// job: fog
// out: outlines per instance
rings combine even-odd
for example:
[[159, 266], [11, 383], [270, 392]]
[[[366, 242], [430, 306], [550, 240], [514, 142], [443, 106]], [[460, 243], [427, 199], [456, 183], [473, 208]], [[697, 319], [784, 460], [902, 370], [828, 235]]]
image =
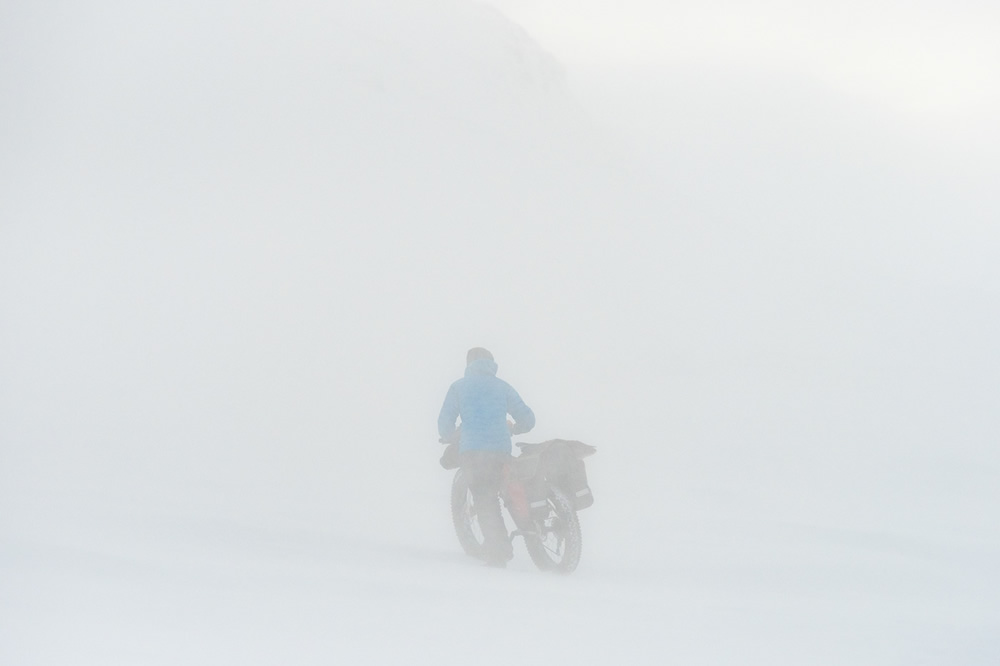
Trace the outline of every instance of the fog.
[[[14, 664], [480, 663], [891, 664], [995, 664], [999, 659], [1000, 435], [1000, 237], [997, 12], [986, 5], [756, 5], [432, 0], [50, 4], [10, 1], [0, 6], [0, 662]], [[596, 503], [580, 515], [585, 541], [580, 568], [568, 578], [537, 572], [518, 541], [508, 570], [490, 570], [462, 555], [447, 514], [451, 476], [438, 466], [437, 413], [472, 346], [485, 346], [539, 419], [526, 441], [573, 437], [599, 448], [587, 465]]]

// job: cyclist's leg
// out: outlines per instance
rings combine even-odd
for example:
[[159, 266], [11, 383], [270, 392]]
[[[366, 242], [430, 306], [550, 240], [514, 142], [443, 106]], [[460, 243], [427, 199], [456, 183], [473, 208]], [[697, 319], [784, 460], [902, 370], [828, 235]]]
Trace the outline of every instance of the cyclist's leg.
[[475, 456], [470, 456], [470, 466], [474, 468], [471, 487], [479, 524], [484, 536], [484, 557], [489, 561], [500, 563], [508, 561], [512, 555], [512, 548], [501, 512], [499, 493], [502, 481], [502, 470], [506, 459], [506, 455], [490, 452], [474, 452]]

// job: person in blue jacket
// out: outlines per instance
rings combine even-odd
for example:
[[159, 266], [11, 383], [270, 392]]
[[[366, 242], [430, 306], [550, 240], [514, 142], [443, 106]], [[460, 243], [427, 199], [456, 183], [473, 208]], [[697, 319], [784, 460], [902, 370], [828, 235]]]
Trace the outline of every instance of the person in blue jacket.
[[[502, 566], [512, 557], [512, 548], [501, 513], [498, 494], [502, 483], [502, 471], [512, 452], [511, 435], [528, 432], [535, 426], [535, 415], [512, 386], [496, 377], [498, 367], [489, 351], [479, 347], [468, 350], [464, 377], [453, 383], [447, 393], [438, 420], [439, 435], [445, 442], [458, 437], [460, 465], [469, 478], [480, 526], [484, 536], [484, 557], [491, 565]], [[461, 418], [461, 426], [457, 428], [456, 421]], [[508, 413], [514, 421], [508, 421]]]

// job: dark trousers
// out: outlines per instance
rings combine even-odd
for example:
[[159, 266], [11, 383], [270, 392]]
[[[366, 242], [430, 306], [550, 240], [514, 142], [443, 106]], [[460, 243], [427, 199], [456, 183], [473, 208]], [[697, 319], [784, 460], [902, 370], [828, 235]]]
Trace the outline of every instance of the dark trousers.
[[484, 537], [484, 560], [495, 562], [506, 562], [512, 557], [512, 548], [501, 512], [499, 494], [503, 481], [503, 467], [510, 459], [510, 454], [487, 451], [468, 451], [461, 454], [461, 466], [469, 481], [478, 521]]

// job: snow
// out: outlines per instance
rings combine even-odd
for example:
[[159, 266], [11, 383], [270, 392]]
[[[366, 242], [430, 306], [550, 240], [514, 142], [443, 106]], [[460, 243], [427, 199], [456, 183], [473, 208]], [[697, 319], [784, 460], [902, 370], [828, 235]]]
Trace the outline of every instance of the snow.
[[[10, 663], [249, 663], [350, 661], [360, 663], [528, 663], [557, 658], [592, 664], [623, 660], [651, 664], [673, 659], [695, 664], [756, 663], [991, 663], [998, 644], [988, 620], [996, 602], [987, 585], [995, 579], [994, 557], [986, 557], [976, 544], [936, 544], [925, 539], [715, 516], [676, 518], [660, 504], [645, 507], [604, 487], [596, 507], [583, 512], [585, 556], [580, 570], [568, 577], [539, 574], [520, 547], [509, 570], [489, 570], [460, 554], [448, 531], [446, 492], [412, 486], [359, 498], [351, 513], [364, 513], [372, 523], [364, 530], [338, 519], [322, 528], [265, 527], [179, 515], [168, 516], [132, 509], [100, 530], [91, 525], [72, 547], [43, 539], [4, 540], [4, 651]], [[77, 527], [90, 517], [72, 513], [61, 517]]]
[[[808, 90], [790, 100], [769, 80], [736, 83], [692, 64], [672, 78], [666, 96], [653, 77], [585, 84], [519, 27], [484, 5], [456, 1], [330, 3], [176, 3], [160, 6], [104, 1], [57, 8], [13, 1], [0, 8], [0, 418], [0, 664], [544, 663], [990, 665], [1000, 662], [998, 386], [998, 275], [989, 255], [996, 201], [985, 147], [970, 161], [887, 130], [858, 106]], [[434, 423], [447, 386], [460, 375], [466, 348], [486, 345], [540, 421], [526, 439], [575, 438], [599, 447], [587, 466], [597, 502], [580, 514], [585, 543], [580, 568], [564, 578], [535, 571], [520, 542], [508, 570], [490, 570], [462, 555], [447, 515], [450, 475], [439, 468]]]

